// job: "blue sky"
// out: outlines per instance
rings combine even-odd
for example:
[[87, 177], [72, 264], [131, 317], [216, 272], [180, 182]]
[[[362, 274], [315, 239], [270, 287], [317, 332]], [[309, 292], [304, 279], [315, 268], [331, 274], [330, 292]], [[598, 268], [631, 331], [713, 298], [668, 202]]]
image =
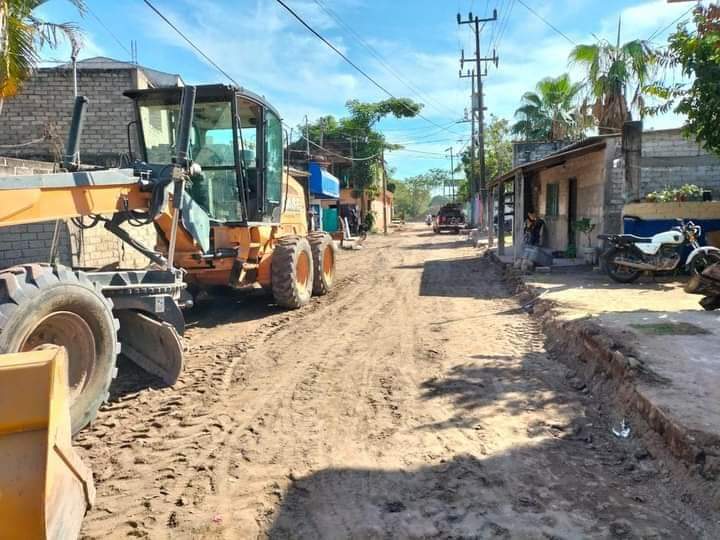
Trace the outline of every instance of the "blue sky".
[[[468, 26], [458, 27], [455, 14], [489, 16], [493, 9], [498, 9], [498, 22], [486, 24], [482, 34], [483, 55], [495, 48], [500, 58], [499, 68], [490, 67], [485, 83], [485, 101], [489, 113], [511, 119], [522, 95], [544, 76], [556, 76], [566, 71], [580, 78], [566, 61], [573, 42], [590, 43], [597, 36], [614, 40], [618, 19], [622, 15], [622, 41], [648, 37], [688, 10], [692, 3], [667, 4], [665, 0], [523, 0], [569, 38], [556, 33], [517, 0], [287, 0], [293, 9], [394, 95], [410, 97], [424, 104], [424, 119], [382, 120], [380, 127], [391, 142], [406, 143], [406, 149], [386, 155], [398, 179], [420, 173], [432, 167], [450, 167], [444, 151], [449, 147], [462, 148], [469, 139], [470, 124], [458, 122], [469, 105], [470, 79], [458, 79], [460, 49], [464, 47], [467, 57], [473, 54], [475, 40]], [[152, 0], [155, 4], [242, 85], [265, 96], [279, 109], [288, 125], [298, 125], [307, 113], [311, 119], [326, 114], [343, 115], [347, 99], [374, 101], [387, 97], [304, 28], [273, 0]], [[82, 57], [102, 55], [129, 60], [130, 39], [137, 40], [140, 64], [179, 74], [189, 83], [226, 82], [140, 0], [87, 0], [92, 12], [81, 19], [65, 0], [52, 0], [43, 9], [42, 15], [56, 21], [76, 20], [85, 33]], [[676, 127], [682, 119], [669, 115], [647, 121], [646, 128]], [[70, 48], [63, 46], [54, 51], [43, 51], [43, 58], [67, 60]], [[358, 40], [358, 36], [375, 50], [389, 69]], [[654, 41], [662, 43], [670, 30], [655, 36]]]

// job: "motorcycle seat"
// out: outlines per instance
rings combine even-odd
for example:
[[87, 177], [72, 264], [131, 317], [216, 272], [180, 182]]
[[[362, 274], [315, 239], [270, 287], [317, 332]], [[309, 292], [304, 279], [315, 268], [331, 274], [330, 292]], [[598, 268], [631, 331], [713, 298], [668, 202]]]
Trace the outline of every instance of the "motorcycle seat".
[[651, 243], [653, 239], [650, 237], [642, 237], [630, 234], [623, 234], [618, 237], [624, 241], [635, 243]]

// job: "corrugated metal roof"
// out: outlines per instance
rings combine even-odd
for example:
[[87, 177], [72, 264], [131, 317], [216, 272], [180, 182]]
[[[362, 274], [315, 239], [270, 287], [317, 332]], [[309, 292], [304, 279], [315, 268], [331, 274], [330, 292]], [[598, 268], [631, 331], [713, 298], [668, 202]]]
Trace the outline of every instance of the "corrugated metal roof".
[[[173, 74], [164, 72], [143, 66], [102, 56], [88, 58], [77, 61], [78, 70], [115, 70], [136, 69], [142, 70], [152, 86], [157, 87], [182, 86], [184, 83], [182, 77], [178, 74]], [[66, 63], [50, 69], [72, 69], [72, 63]]]

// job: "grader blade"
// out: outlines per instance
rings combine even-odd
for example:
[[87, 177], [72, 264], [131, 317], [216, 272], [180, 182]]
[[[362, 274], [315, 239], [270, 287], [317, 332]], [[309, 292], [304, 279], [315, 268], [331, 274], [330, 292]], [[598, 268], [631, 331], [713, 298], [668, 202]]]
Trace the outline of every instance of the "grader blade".
[[83, 463], [72, 447], [68, 389], [68, 367], [65, 349], [52, 346], [46, 346], [42, 349], [29, 352], [0, 355], [0, 465], [0, 536], [4, 539], [22, 539], [31, 538], [61, 540], [76, 539], [80, 531], [83, 517], [93, 502], [95, 493], [91, 472]]
[[183, 369], [183, 348], [181, 339], [174, 327], [166, 322], [162, 322], [136, 311], [122, 310], [115, 313], [120, 323], [119, 338], [121, 345], [121, 352], [146, 371], [161, 378], [166, 385], [174, 385]]

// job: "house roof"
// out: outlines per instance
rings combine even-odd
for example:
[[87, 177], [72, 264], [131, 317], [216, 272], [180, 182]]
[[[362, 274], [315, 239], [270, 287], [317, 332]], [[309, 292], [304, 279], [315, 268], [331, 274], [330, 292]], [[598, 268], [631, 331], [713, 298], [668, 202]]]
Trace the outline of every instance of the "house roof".
[[[78, 69], [87, 70], [115, 70], [138, 69], [143, 72], [152, 86], [157, 88], [158, 87], [181, 86], [185, 83], [179, 74], [168, 73], [132, 63], [101, 56], [89, 58], [80, 60], [77, 63]], [[50, 69], [60, 69], [65, 70], [72, 69], [72, 63], [66, 63]]]
[[603, 149], [605, 148], [607, 139], [612, 138], [620, 137], [620, 134], [602, 135], [589, 137], [583, 140], [565, 147], [541, 159], [522, 164], [513, 168], [507, 172], [492, 179], [489, 183], [488, 187], [493, 187], [514, 177], [517, 172], [529, 172], [543, 169], [558, 165], [570, 159]]

